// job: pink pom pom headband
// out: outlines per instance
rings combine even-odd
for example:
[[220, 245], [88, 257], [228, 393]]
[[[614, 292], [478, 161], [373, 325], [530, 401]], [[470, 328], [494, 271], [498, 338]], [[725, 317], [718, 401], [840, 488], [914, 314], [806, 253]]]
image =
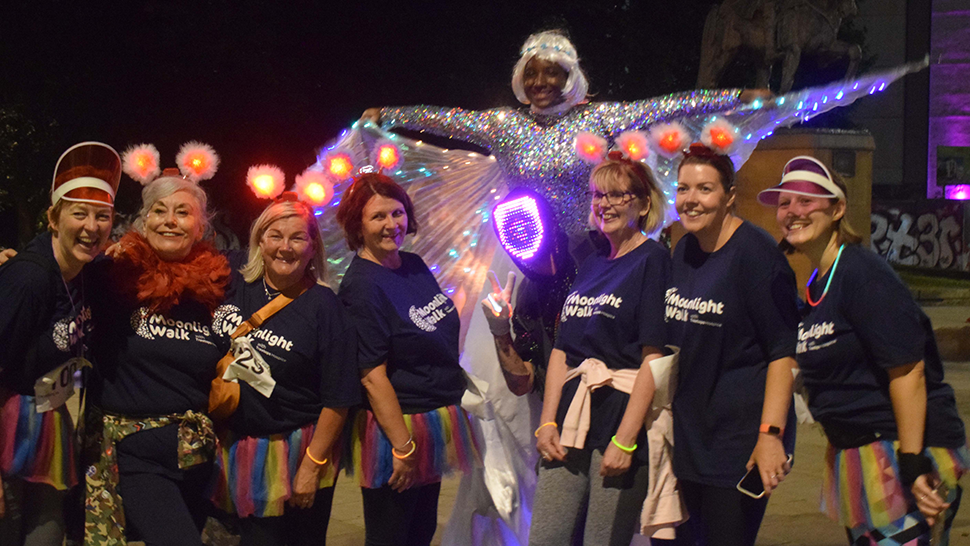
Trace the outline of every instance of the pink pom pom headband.
[[[213, 178], [221, 161], [219, 157], [211, 146], [196, 141], [192, 141], [182, 145], [176, 157], [176, 164], [182, 177], [196, 183]], [[122, 163], [123, 171], [133, 179], [145, 186], [167, 173], [163, 173], [160, 167], [160, 155], [156, 147], [150, 144], [139, 144], [128, 148], [122, 155]]]

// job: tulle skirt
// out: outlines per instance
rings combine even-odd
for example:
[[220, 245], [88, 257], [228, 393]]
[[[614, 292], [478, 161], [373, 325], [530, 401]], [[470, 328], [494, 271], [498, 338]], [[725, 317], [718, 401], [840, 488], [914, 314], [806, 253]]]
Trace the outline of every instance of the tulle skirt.
[[[263, 437], [236, 436], [230, 433], [221, 438], [216, 454], [214, 482], [211, 497], [214, 504], [225, 512], [242, 517], [270, 517], [281, 516], [284, 512], [286, 502], [292, 494], [292, 482], [313, 436], [314, 423], [292, 431]], [[335, 482], [339, 455], [336, 445], [334, 452], [320, 476], [318, 489], [332, 487]]]
[[51, 412], [37, 413], [34, 397], [23, 395], [0, 389], [0, 472], [4, 477], [13, 476], [30, 482], [47, 484], [58, 490], [65, 490], [77, 484], [78, 480], [75, 460], [74, 425], [67, 408], [64, 404]]
[[[904, 487], [898, 477], [899, 470], [896, 454], [898, 442], [878, 441], [857, 448], [840, 450], [828, 445], [823, 484], [821, 510], [830, 517], [849, 529], [858, 528], [875, 529], [890, 525], [905, 517], [913, 509], [909, 505]], [[932, 461], [940, 476], [954, 496], [959, 478], [967, 471], [970, 457], [967, 447], [952, 449], [937, 447], [928, 447], [923, 451]]]
[[[457, 471], [468, 472], [475, 466], [481, 464], [480, 452], [472, 427], [471, 417], [458, 405], [438, 408], [425, 413], [404, 415], [406, 424], [416, 444], [414, 456], [418, 458], [413, 486], [422, 486], [440, 481], [442, 477]], [[392, 473], [392, 446], [370, 410], [358, 412], [352, 424], [351, 441], [351, 460], [347, 471], [357, 475], [362, 488], [379, 488], [386, 485]]]

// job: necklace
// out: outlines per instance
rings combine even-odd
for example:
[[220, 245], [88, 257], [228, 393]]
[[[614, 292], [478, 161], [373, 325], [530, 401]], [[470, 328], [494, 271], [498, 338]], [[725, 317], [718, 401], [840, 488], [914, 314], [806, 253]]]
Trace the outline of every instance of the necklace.
[[806, 300], [812, 308], [820, 304], [825, 297], [828, 291], [836, 270], [845, 245], [843, 243], [840, 248], [825, 286], [822, 294], [818, 301], [812, 301], [810, 291], [810, 287], [818, 272], [818, 269], [816, 268], [810, 278], [806, 287]]
[[[70, 288], [67, 283], [62, 274], [61, 279], [64, 287], [68, 297], [71, 304], [73, 313], [77, 314], [77, 308], [74, 301]], [[82, 280], [82, 296], [81, 300], [83, 306], [83, 277]]]
[[[71, 305], [74, 318], [76, 322], [79, 313], [78, 308], [71, 293], [71, 290], [65, 278], [61, 275], [61, 279]], [[83, 334], [79, 335], [80, 340], [78, 349], [79, 354], [76, 356], [83, 357], [86, 349], [83, 339]], [[83, 276], [81, 276], [80, 303], [82, 310], [84, 305], [84, 283]], [[80, 332], [83, 328], [79, 323], [78, 327]]]
[[265, 293], [267, 298], [272, 299], [280, 295], [281, 291], [275, 291], [271, 292], [268, 286], [264, 277], [262, 281]]

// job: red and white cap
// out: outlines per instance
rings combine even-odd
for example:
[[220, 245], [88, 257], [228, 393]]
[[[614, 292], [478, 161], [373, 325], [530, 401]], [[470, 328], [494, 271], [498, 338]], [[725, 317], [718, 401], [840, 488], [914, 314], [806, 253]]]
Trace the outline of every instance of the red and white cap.
[[846, 198], [844, 192], [834, 183], [828, 168], [817, 159], [809, 156], [796, 156], [787, 162], [784, 168], [781, 182], [776, 186], [764, 190], [759, 193], [757, 198], [760, 203], [769, 206], [777, 206], [780, 192], [786, 192], [814, 197], [836, 198], [844, 201]]
[[121, 160], [119, 154], [111, 147], [103, 143], [90, 141], [75, 144], [62, 154], [56, 165], [51, 188], [51, 204], [55, 205], [62, 199], [74, 202], [80, 202], [113, 207], [116, 193], [120, 182], [121, 172]]

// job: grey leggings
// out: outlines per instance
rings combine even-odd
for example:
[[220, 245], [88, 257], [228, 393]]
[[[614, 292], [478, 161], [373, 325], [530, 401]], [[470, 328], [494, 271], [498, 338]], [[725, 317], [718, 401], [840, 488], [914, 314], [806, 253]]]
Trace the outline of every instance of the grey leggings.
[[64, 500], [66, 492], [57, 490], [53, 487], [45, 484], [27, 482], [16, 478], [4, 478], [3, 482], [6, 504], [6, 516], [0, 520], [0, 544], [6, 545], [43, 546], [60, 546], [64, 539], [65, 527], [63, 517]]
[[565, 462], [543, 462], [540, 468], [530, 534], [530, 546], [560, 546], [571, 543], [574, 528], [582, 517], [585, 521], [583, 543], [592, 546], [628, 546], [637, 529], [640, 515], [648, 484], [648, 469], [646, 465], [634, 466], [622, 476], [603, 478], [599, 473], [604, 451], [585, 449], [569, 449]]

